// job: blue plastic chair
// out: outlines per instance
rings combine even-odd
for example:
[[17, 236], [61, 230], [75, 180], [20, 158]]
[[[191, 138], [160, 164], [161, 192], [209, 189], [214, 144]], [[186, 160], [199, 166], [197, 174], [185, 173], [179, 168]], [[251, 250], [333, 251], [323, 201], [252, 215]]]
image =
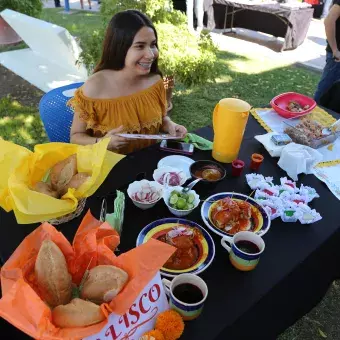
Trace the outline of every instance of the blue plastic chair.
[[48, 137], [51, 142], [59, 142], [70, 143], [70, 131], [72, 123], [73, 117], [73, 110], [66, 105], [67, 101], [73, 97], [63, 95], [63, 92], [69, 90], [76, 89], [83, 85], [83, 81], [78, 83], [75, 83], [65, 86], [54, 89], [46, 93], [41, 99], [39, 104], [39, 108], [40, 116], [45, 128]]

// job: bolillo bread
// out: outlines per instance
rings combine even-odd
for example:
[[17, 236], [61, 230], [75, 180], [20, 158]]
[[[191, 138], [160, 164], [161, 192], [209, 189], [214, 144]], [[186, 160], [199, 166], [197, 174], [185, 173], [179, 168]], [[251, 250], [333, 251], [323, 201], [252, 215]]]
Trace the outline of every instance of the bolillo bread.
[[69, 183], [73, 176], [77, 174], [77, 155], [75, 154], [67, 158], [62, 161], [59, 162], [52, 167], [50, 175], [52, 188], [57, 191], [61, 191], [66, 184]]
[[38, 254], [35, 264], [35, 274], [37, 283], [41, 291], [43, 300], [51, 307], [54, 307], [62, 304], [66, 304], [70, 302], [72, 295], [72, 278], [68, 271], [66, 260], [62, 252], [54, 242], [50, 240], [44, 240]]
[[100, 322], [106, 319], [99, 306], [89, 301], [85, 301], [78, 298], [74, 298], [69, 304], [57, 306], [52, 312], [52, 320], [54, 325], [62, 328], [81, 327], [89, 326]]
[[59, 196], [58, 192], [53, 190], [50, 186], [49, 184], [42, 182], [37, 182], [33, 189], [35, 191], [55, 198], [59, 198]]
[[91, 177], [89, 174], [85, 173], [77, 173], [77, 174], [73, 176], [71, 180], [59, 191], [60, 195], [62, 196], [67, 193], [68, 189], [71, 188], [78, 189], [87, 179]]
[[122, 289], [126, 283], [128, 279], [128, 274], [120, 268], [110, 265], [100, 265], [91, 269], [85, 281], [82, 289], [80, 293], [80, 297], [91, 301], [95, 303], [100, 304], [104, 302], [110, 302]]

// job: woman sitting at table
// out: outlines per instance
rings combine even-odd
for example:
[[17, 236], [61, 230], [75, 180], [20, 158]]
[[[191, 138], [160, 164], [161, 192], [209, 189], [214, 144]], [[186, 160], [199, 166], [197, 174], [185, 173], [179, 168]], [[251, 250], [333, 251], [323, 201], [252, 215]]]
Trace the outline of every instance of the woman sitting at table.
[[156, 141], [140, 139], [136, 140], [124, 138], [116, 135], [120, 133], [157, 134], [161, 131], [179, 137], [184, 137], [187, 132], [186, 128], [173, 122], [166, 114], [166, 94], [161, 73], [158, 67], [158, 56], [157, 33], [151, 21], [141, 12], [134, 10], [128, 10], [115, 14], [109, 23], [106, 33], [101, 60], [96, 67], [92, 76], [75, 92], [75, 96], [69, 102], [75, 111], [71, 131], [71, 143], [85, 145], [97, 143], [101, 138], [110, 137], [108, 149], [115, 152], [126, 154], [150, 145]]

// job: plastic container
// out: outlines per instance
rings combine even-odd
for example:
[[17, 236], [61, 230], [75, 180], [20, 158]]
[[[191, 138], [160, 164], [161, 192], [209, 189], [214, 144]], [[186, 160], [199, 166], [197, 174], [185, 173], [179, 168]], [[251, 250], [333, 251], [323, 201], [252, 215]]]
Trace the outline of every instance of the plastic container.
[[236, 177], [241, 175], [242, 172], [244, 168], [245, 164], [242, 160], [234, 160], [232, 163], [232, 176]]
[[[284, 93], [277, 96], [272, 99], [270, 103], [273, 109], [281, 116], [288, 119], [300, 117], [310, 113], [316, 106], [315, 100], [311, 98], [304, 95], [293, 92], [287, 92], [289, 93]], [[287, 107], [290, 101], [295, 101], [302, 106], [310, 105], [308, 109], [298, 113], [289, 111]]]
[[[283, 122], [285, 127], [285, 131], [293, 141], [294, 142], [298, 144], [306, 145], [312, 148], [317, 149], [324, 146], [328, 145], [334, 142], [339, 137], [340, 133], [338, 132], [332, 133], [328, 135], [321, 136], [317, 138], [308, 138], [308, 137], [304, 131], [297, 128], [295, 126], [302, 122], [300, 120], [298, 121], [289, 121], [289, 123], [285, 121]], [[307, 119], [309, 118], [305, 118], [303, 119]]]
[[253, 153], [251, 157], [251, 161], [250, 168], [255, 171], [257, 171], [262, 163], [264, 159], [264, 158], [261, 154]]

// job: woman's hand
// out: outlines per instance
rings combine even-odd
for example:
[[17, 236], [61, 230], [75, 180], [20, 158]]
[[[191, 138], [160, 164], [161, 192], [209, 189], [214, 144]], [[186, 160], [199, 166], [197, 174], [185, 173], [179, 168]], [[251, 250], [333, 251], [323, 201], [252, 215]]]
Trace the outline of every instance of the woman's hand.
[[125, 138], [117, 136], [116, 135], [123, 132], [125, 127], [121, 126], [119, 128], [113, 129], [106, 133], [106, 135], [102, 138], [110, 137], [110, 141], [108, 145], [108, 149], [112, 151], [113, 150], [119, 150], [126, 146], [128, 144], [128, 140]]
[[333, 56], [335, 60], [335, 62], [340, 62], [340, 51], [338, 50], [336, 50], [333, 54]]
[[183, 126], [175, 123], [173, 122], [168, 118], [167, 120], [164, 120], [163, 125], [163, 130], [164, 132], [168, 132], [170, 135], [175, 136], [180, 138], [184, 138], [185, 137], [187, 133], [187, 129]]

